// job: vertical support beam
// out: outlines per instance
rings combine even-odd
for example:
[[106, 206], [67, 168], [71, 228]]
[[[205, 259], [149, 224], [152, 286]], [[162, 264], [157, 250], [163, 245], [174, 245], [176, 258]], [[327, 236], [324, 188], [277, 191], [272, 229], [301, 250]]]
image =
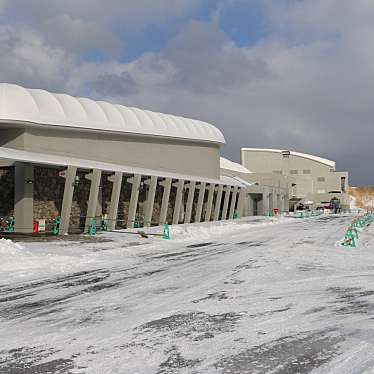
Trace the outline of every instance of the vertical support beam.
[[237, 211], [238, 217], [242, 217], [246, 215], [244, 209], [244, 207], [247, 201], [247, 196], [246, 189], [245, 187], [241, 187], [239, 193], [238, 203], [237, 207]]
[[263, 208], [263, 212], [262, 214], [266, 216], [269, 215], [271, 207], [270, 208], [270, 203], [271, 193], [268, 187], [264, 187], [263, 190], [263, 205], [262, 203]]
[[273, 189], [273, 209], [275, 208], [279, 208], [278, 205], [278, 189]]
[[73, 198], [77, 168], [73, 166], [68, 166], [65, 176], [65, 184], [62, 205], [61, 216], [61, 220], [59, 234], [64, 235], [68, 234], [70, 222], [70, 218]]
[[189, 189], [188, 197], [186, 207], [186, 212], [185, 216], [184, 223], [190, 223], [191, 221], [192, 210], [194, 199], [196, 183], [195, 181], [191, 181], [187, 186]]
[[160, 182], [160, 185], [164, 187], [163, 196], [162, 201], [160, 214], [159, 225], [165, 225], [167, 222], [167, 214], [169, 202], [171, 186], [172, 184], [172, 179], [167, 177], [164, 181]]
[[224, 203], [222, 213], [221, 220], [226, 220], [227, 218], [227, 214], [229, 202], [231, 190], [231, 186], [226, 186], [225, 188], [225, 192]]
[[232, 197], [231, 202], [229, 214], [229, 219], [233, 219], [235, 211], [236, 199], [237, 201], [238, 188], [236, 185], [233, 189]]
[[202, 211], [203, 207], [205, 192], [206, 187], [206, 183], [205, 182], [201, 182], [197, 188], [199, 189], [198, 201], [197, 206], [195, 220], [195, 222], [200, 222], [201, 220]]
[[208, 189], [208, 197], [206, 210], [205, 215], [205, 222], [209, 222], [211, 218], [211, 214], [212, 210], [213, 202], [215, 188], [215, 184], [211, 183]]
[[[102, 217], [103, 213], [103, 184], [101, 183], [100, 182], [99, 187], [98, 196], [96, 208], [95, 215], [97, 217]], [[97, 225], [100, 225], [101, 221], [101, 218], [97, 218]]]
[[283, 192], [283, 208], [284, 212], [289, 212], [289, 196], [287, 192]]
[[221, 185], [218, 185], [216, 200], [215, 204], [214, 215], [214, 221], [218, 221], [219, 219], [220, 210], [222, 198], [223, 189], [223, 185], [219, 184]]
[[141, 175], [135, 173], [134, 177], [127, 179], [127, 182], [132, 183], [132, 187], [131, 194], [127, 224], [127, 228], [133, 228], [134, 226], [137, 208], [138, 202], [139, 193], [139, 189], [141, 181]]
[[21, 233], [33, 233], [33, 207], [34, 185], [34, 168], [32, 165], [18, 162], [15, 165], [15, 197], [14, 201], [15, 231]]
[[93, 172], [85, 176], [85, 178], [91, 181], [89, 197], [88, 204], [87, 212], [86, 216], [84, 232], [88, 232], [91, 220], [94, 217], [96, 221], [96, 213], [98, 201], [100, 184], [101, 180], [101, 176], [102, 172], [98, 169], [93, 169]]
[[182, 201], [183, 193], [183, 189], [185, 181], [181, 179], [174, 185], [177, 187], [177, 191], [174, 209], [173, 214], [173, 224], [178, 224], [180, 215]]
[[113, 231], [116, 227], [116, 222], [118, 214], [118, 209], [121, 190], [123, 176], [123, 172], [115, 172], [115, 174], [109, 177], [108, 176], [108, 181], [112, 182], [113, 184], [110, 204], [108, 218], [108, 229]]
[[254, 198], [252, 194], [248, 194], [248, 199], [246, 203], [247, 208], [247, 212], [245, 212], [245, 215], [248, 216], [254, 216], [255, 214], [255, 203]]
[[158, 176], [150, 176], [152, 177], [144, 182], [148, 185], [149, 185], [148, 195], [146, 205], [144, 222], [144, 226], [146, 227], [150, 227], [151, 225], [155, 196], [156, 192]]

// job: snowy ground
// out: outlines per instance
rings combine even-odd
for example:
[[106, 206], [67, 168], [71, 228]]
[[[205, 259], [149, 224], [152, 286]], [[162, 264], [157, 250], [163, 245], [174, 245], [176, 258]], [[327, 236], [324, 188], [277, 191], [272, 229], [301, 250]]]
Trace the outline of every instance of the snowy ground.
[[0, 373], [118, 373], [141, 374], [198, 373], [369, 373], [374, 372], [374, 224], [363, 234], [358, 249], [341, 248], [338, 244], [353, 216], [322, 216], [306, 219], [285, 218], [276, 220], [250, 218], [230, 223], [180, 226], [174, 230], [172, 241], [113, 233], [100, 236], [96, 242], [84, 240], [80, 242], [64, 241], [14, 244], [0, 240]]

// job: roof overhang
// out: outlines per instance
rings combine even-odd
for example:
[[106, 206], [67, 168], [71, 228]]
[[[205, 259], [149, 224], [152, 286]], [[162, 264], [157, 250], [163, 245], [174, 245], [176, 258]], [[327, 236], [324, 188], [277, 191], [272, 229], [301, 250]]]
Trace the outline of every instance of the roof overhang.
[[91, 160], [60, 156], [42, 153], [38, 153], [20, 150], [2, 147], [0, 147], [0, 160], [5, 160], [10, 163], [11, 162], [21, 162], [30, 163], [36, 165], [43, 165], [57, 167], [63, 167], [74, 166], [80, 169], [87, 170], [97, 169], [108, 172], [122, 172], [125, 174], [137, 174], [147, 176], [156, 176], [163, 178], [181, 179], [187, 181], [205, 182], [211, 184], [218, 184], [242, 187], [246, 187], [247, 182], [228, 176], [222, 176], [218, 179], [204, 178], [199, 176], [180, 174], [158, 170], [135, 167], [95, 161]]

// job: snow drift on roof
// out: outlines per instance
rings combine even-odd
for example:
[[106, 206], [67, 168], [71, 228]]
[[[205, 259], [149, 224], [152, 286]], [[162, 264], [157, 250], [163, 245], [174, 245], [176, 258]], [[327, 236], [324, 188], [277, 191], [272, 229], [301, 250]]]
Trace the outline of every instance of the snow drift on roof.
[[225, 158], [221, 157], [220, 158], [220, 168], [223, 169], [229, 170], [234, 172], [245, 173], [243, 174], [248, 174], [252, 173], [252, 172], [242, 165], [238, 163], [233, 162]]

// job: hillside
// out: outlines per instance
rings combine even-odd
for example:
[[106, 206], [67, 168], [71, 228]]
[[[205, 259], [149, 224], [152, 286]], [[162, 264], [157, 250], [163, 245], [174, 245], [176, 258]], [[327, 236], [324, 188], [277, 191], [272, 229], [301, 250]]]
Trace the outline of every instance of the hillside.
[[349, 190], [350, 195], [356, 199], [356, 206], [361, 208], [368, 209], [374, 209], [374, 187], [351, 187]]

